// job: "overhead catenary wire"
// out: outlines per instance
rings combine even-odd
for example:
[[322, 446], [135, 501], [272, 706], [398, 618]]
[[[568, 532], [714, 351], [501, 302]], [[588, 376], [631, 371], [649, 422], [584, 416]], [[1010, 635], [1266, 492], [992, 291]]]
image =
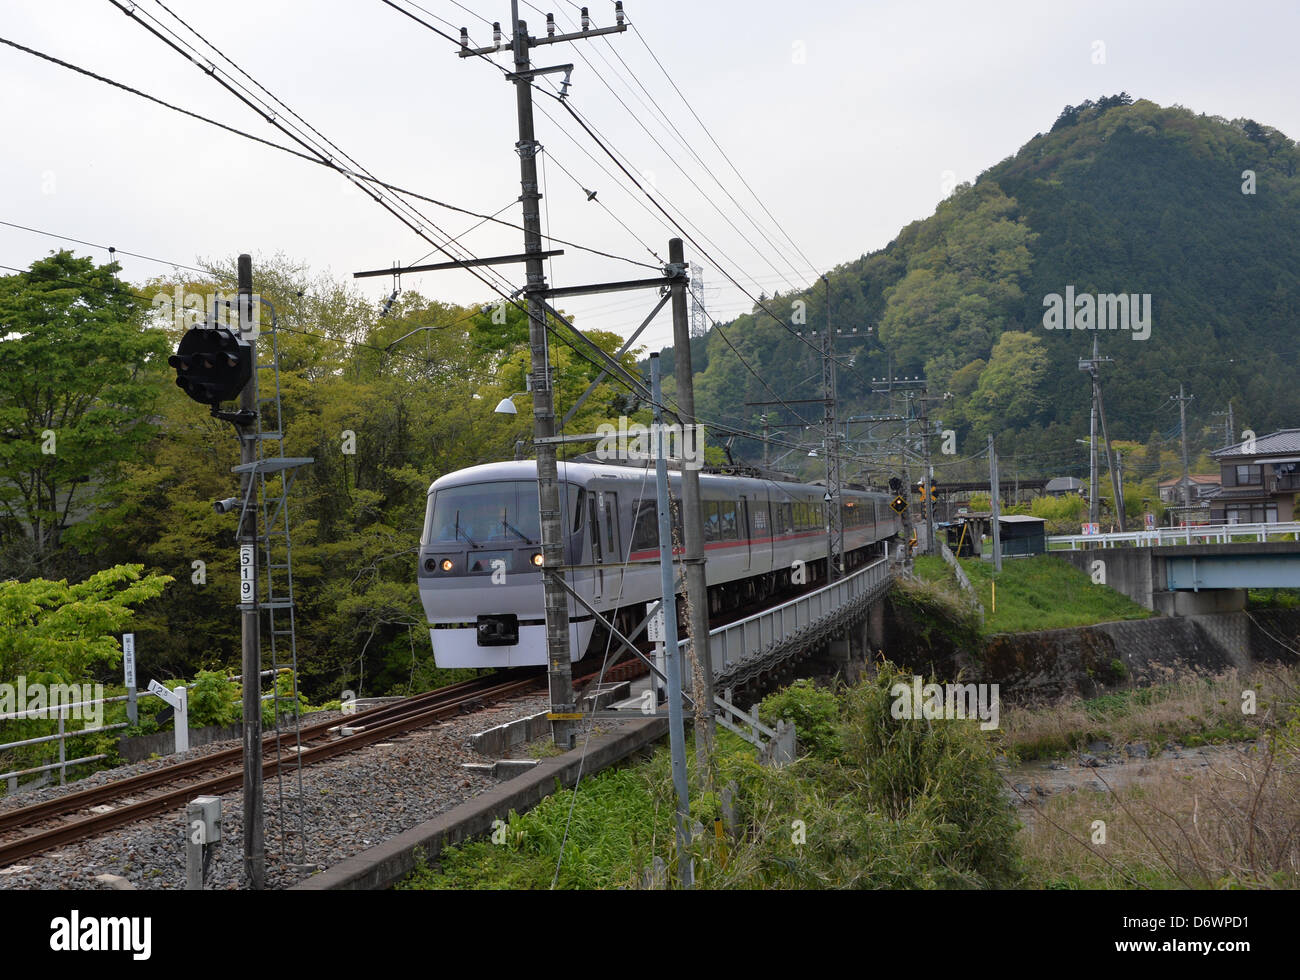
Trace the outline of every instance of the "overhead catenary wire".
[[[673, 161], [676, 167], [710, 207], [712, 207], [733, 230], [747, 240], [757, 255], [771, 267], [776, 275], [785, 275], [736, 225], [712, 197], [704, 191], [672, 152], [666, 148], [650, 130], [638, 115], [613, 88], [600, 70], [599, 71], [579, 48], [575, 53], [588, 67], [596, 77], [608, 90], [634, 121], [668, 159]], [[668, 121], [667, 129], [677, 140], [679, 145], [694, 157], [706, 174], [710, 176], [741, 214], [745, 216], [758, 231], [761, 237], [771, 245], [766, 233], [752, 218], [716, 176], [708, 168], [672, 124]], [[593, 47], [592, 52], [602, 60], [611, 75], [621, 77], [600, 52], [600, 47]], [[540, 9], [524, 0], [527, 5], [540, 12]], [[646, 105], [647, 112], [654, 118], [654, 112]], [[787, 277], [786, 281], [793, 288], [798, 288]], [[808, 287], [806, 282], [803, 288]]]
[[[266, 121], [305, 147], [315, 152], [346, 176], [348, 172], [312, 137], [305, 134], [302, 127], [285, 125], [277, 112], [244, 86], [234, 83], [226, 72], [209, 60], [204, 67], [198, 54], [170, 30], [171, 39], [136, 15], [138, 8], [125, 6], [118, 0], [107, 1], [182, 55], [200, 65], [206, 74], [264, 117]], [[477, 257], [462, 246], [455, 246], [461, 254], [456, 254], [447, 246], [434, 240], [425, 229], [432, 228], [446, 240], [451, 237], [402, 197], [391, 198], [372, 187], [365, 187], [361, 180], [350, 177], [357, 186], [363, 186], [373, 200], [396, 217], [411, 230], [456, 262]], [[649, 397], [645, 385], [565, 319], [551, 314], [554, 320], [565, 325], [579, 343], [588, 347], [599, 358], [604, 360], [612, 375], [643, 397]], [[522, 292], [491, 267], [471, 268], [464, 269], [507, 302], [523, 309], [517, 298]], [[323, 141], [362, 174], [369, 173], [329, 140]], [[296, 116], [288, 106], [276, 99], [286, 114]], [[560, 336], [547, 318], [547, 329]], [[308, 130], [316, 131], [303, 121]]]
[[[356, 173], [309, 153], [256, 135], [239, 128], [185, 108], [121, 82], [54, 56], [0, 36], [0, 43], [101, 83], [116, 88], [177, 113], [245, 139], [327, 168], [374, 185], [450, 211], [467, 215], [520, 231], [524, 230], [522, 225], [458, 206], [379, 179], [373, 176]], [[603, 257], [645, 268], [658, 269], [655, 265], [546, 234], [544, 237], [549, 241]]]

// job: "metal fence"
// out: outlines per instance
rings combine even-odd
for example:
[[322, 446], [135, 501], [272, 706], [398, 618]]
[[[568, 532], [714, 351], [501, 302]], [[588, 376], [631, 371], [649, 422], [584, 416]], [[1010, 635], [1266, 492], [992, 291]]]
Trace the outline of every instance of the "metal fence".
[[[104, 760], [109, 756], [104, 753], [71, 759], [67, 758], [66, 743], [69, 739], [131, 727], [131, 721], [91, 728], [72, 730], [67, 729], [68, 712], [98, 705], [127, 702], [134, 698], [159, 697], [151, 691], [145, 690], [121, 695], [0, 714], [0, 722], [43, 718], [57, 721], [57, 731], [53, 734], [4, 743], [0, 743], [0, 752], [10, 749], [53, 742], [58, 742], [58, 759], [44, 765], [0, 773], [0, 781], [7, 781], [9, 794], [18, 788], [18, 779], [24, 776], [44, 774], [58, 770], [60, 785], [65, 785], [68, 767]], [[188, 746], [188, 733], [186, 730], [177, 750], [184, 751]], [[178, 725], [187, 725], [187, 718], [182, 714], [176, 715]], [[274, 669], [261, 672], [262, 677], [274, 675]], [[240, 674], [228, 679], [234, 683], [243, 679]], [[273, 693], [260, 698], [265, 701], [278, 696]], [[186, 690], [193, 689], [194, 684], [185, 685]], [[178, 736], [183, 735], [178, 727]]]
[[891, 576], [888, 560], [883, 558], [844, 578], [778, 606], [711, 631], [709, 637], [710, 658], [715, 674], [722, 674], [746, 660], [761, 659], [767, 652], [842, 609], [880, 590]]
[[1229, 543], [1236, 541], [1265, 542], [1272, 536], [1282, 536], [1300, 540], [1300, 522], [1189, 526], [1109, 534], [1048, 536], [1048, 550], [1075, 550], [1091, 548], [1165, 546], [1163, 545]]

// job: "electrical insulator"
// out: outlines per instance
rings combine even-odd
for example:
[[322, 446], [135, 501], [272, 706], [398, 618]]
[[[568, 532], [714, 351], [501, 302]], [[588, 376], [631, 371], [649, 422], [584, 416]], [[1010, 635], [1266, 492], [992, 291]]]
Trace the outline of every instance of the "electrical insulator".
[[553, 37], [556, 32], [556, 25], [553, 13], [547, 13], [547, 35]]
[[499, 22], [493, 22], [493, 36], [494, 46], [500, 48], [502, 41], [502, 34], [501, 27]]
[[468, 28], [462, 27], [460, 29], [460, 43], [463, 48], [467, 48], [469, 44]]
[[590, 30], [590, 19], [588, 11], [588, 8], [584, 7], [581, 10], [581, 25], [584, 32]]
[[621, 27], [624, 23], [625, 18], [622, 0], [616, 0], [615, 7], [616, 24]]

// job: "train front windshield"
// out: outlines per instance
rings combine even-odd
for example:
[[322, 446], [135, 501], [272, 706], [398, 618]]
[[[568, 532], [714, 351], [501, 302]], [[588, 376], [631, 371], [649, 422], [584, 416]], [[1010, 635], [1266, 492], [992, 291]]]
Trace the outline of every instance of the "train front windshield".
[[430, 498], [427, 510], [423, 544], [456, 542], [473, 547], [490, 541], [496, 543], [506, 540], [536, 544], [540, 541], [540, 522], [536, 482], [506, 481], [448, 488], [436, 491]]

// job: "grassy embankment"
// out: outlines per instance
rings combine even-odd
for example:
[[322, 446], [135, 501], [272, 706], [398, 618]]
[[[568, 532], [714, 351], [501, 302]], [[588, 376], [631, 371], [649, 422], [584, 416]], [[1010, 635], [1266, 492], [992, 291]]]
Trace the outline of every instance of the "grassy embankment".
[[[1300, 887], [1300, 730], [1296, 668], [1260, 672], [1251, 679], [1257, 714], [1241, 715], [1242, 682], [1235, 676], [1181, 679], [1165, 685], [1042, 709], [1003, 711], [1003, 732], [982, 733], [970, 722], [930, 722], [891, 718], [889, 685], [900, 678], [887, 666], [876, 680], [834, 695], [802, 683], [765, 701], [765, 716], [787, 715], [800, 727], [802, 759], [778, 771], [756, 766], [749, 746], [723, 732], [718, 744], [720, 785], [734, 785], [734, 809], [725, 834], [715, 837], [711, 824], [722, 812], [717, 796], [695, 793], [691, 816], [710, 829], [690, 844], [700, 888], [882, 888], [995, 887], [1047, 888]], [[675, 875], [677, 854], [672, 823], [673, 794], [666, 748], [647, 763], [607, 771], [548, 798], [526, 815], [512, 814], [495, 839], [449, 849], [402, 884], [405, 889], [514, 888], [645, 888], [645, 871], [658, 856], [670, 881]], [[1018, 828], [1007, 806], [1007, 778], [994, 759], [999, 752], [1026, 759], [1099, 737], [1113, 744], [1146, 741], [1153, 754], [1175, 737], [1185, 746], [1223, 739], [1257, 739], [1255, 749], [1233, 762], [1185, 772], [1158, 772], [1116, 793], [1060, 792], [1035, 804]], [[1095, 842], [1098, 819], [1106, 823], [1106, 843]], [[1102, 780], [1114, 770], [1089, 771]]]
[[[1088, 575], [1066, 562], [1049, 555], [1005, 560], [1002, 573], [996, 575], [996, 604], [993, 592], [994, 573], [992, 563], [976, 559], [958, 559], [983, 607], [985, 618], [981, 632], [985, 635], [1085, 626], [1110, 621], [1149, 618], [1152, 613], [1118, 592], [1104, 585], [1094, 585]], [[955, 593], [961, 592], [952, 571], [941, 557], [920, 556], [915, 559], [915, 573], [923, 580], [942, 585]]]

